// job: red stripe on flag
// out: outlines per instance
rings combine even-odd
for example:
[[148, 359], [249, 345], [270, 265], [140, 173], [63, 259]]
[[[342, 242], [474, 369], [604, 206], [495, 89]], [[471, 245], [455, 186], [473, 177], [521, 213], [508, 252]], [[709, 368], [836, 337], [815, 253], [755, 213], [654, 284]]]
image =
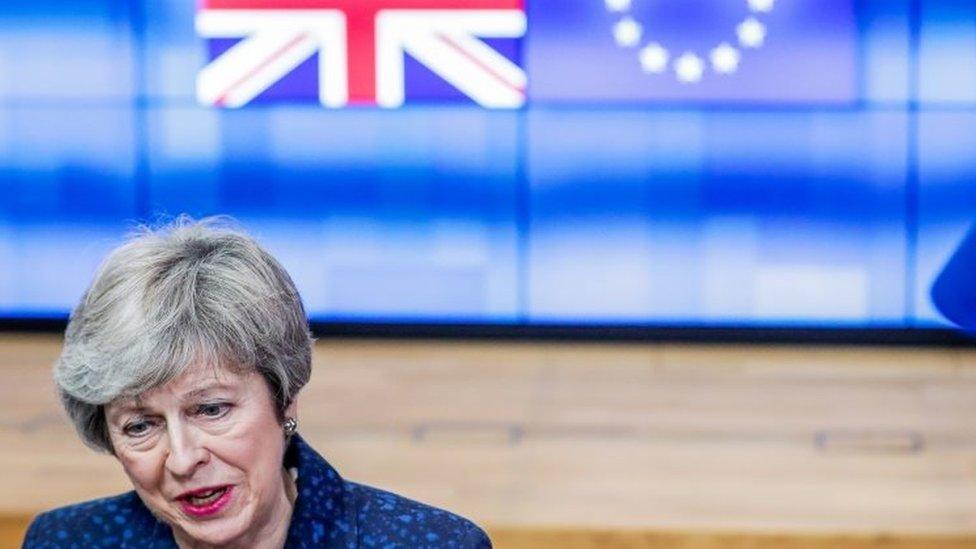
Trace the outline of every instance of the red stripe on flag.
[[439, 10], [462, 9], [523, 9], [525, 0], [200, 0], [200, 9], [247, 9], [251, 10], [270, 9], [336, 9], [346, 11], [374, 12], [386, 9], [430, 9]]
[[347, 12], [347, 39], [348, 95], [350, 103], [359, 104], [376, 104], [376, 37], [375, 12], [356, 12]]

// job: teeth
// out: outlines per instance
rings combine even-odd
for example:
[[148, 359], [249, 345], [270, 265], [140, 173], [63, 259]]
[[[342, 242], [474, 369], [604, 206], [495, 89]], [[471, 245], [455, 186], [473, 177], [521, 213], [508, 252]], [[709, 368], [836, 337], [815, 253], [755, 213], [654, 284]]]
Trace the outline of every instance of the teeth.
[[191, 504], [199, 506], [211, 503], [219, 498], [227, 489], [216, 489], [208, 492], [190, 496], [187, 499]]

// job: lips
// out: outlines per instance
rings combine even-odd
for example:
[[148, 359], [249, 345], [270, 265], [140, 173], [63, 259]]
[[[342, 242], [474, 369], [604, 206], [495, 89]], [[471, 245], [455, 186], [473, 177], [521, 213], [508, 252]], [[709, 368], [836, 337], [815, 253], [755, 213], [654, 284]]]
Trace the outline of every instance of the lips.
[[233, 486], [213, 486], [185, 492], [176, 498], [185, 512], [190, 515], [197, 517], [203, 517], [213, 515], [217, 513], [229, 503], [233, 490]]

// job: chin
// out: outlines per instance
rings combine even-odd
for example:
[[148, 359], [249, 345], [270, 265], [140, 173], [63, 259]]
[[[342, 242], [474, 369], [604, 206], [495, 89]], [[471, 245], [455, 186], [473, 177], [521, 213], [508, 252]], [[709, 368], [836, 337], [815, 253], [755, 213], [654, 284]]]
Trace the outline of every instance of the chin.
[[246, 523], [237, 519], [240, 517], [226, 517], [221, 519], [202, 522], [193, 522], [180, 525], [184, 533], [195, 542], [207, 545], [220, 546], [226, 546], [240, 539], [246, 533]]
[[207, 518], [196, 518], [188, 517], [180, 510], [176, 509], [178, 520], [173, 524], [174, 530], [178, 529], [194, 542], [206, 545], [225, 546], [241, 541], [247, 535], [251, 521], [248, 506], [231, 505], [218, 516]]

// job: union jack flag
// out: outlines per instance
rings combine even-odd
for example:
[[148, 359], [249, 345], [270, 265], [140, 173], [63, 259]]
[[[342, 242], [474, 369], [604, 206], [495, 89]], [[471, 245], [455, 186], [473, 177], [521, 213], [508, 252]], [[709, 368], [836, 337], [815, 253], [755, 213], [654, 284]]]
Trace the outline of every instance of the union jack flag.
[[[325, 107], [340, 108], [353, 103], [395, 108], [404, 103], [411, 82], [407, 63], [417, 62], [468, 98], [487, 108], [517, 108], [525, 103], [526, 76], [514, 53], [502, 54], [498, 44], [508, 41], [517, 43], [527, 30], [523, 0], [202, 0], [195, 21], [197, 33], [211, 41], [211, 62], [200, 71], [197, 81], [197, 98], [205, 105], [233, 108], [242, 106], [278, 87], [278, 97], [317, 98]], [[423, 90], [410, 89], [410, 97], [425, 98]]]

